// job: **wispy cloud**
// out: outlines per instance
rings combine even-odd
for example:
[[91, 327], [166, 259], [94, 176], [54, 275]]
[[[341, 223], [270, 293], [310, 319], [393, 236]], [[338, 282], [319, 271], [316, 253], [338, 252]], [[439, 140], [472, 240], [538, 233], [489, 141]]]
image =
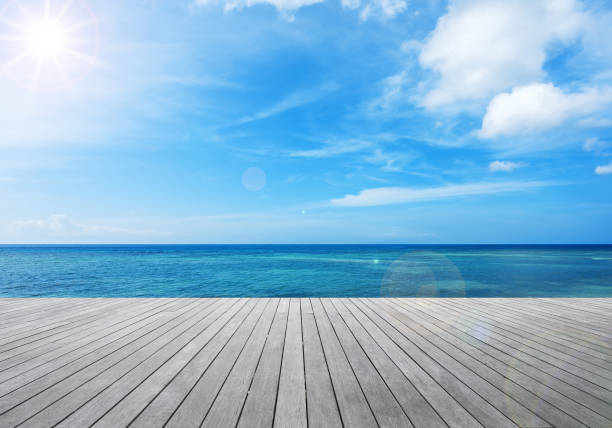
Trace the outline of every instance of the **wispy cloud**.
[[284, 18], [290, 21], [294, 20], [294, 14], [299, 8], [322, 2], [324, 0], [196, 0], [195, 4], [199, 6], [218, 3], [220, 2], [224, 4], [224, 10], [228, 12], [235, 10], [239, 10], [248, 7], [254, 6], [258, 4], [268, 4], [274, 6]]
[[157, 80], [162, 84], [171, 84], [183, 86], [198, 87], [212, 87], [235, 88], [242, 88], [242, 85], [220, 77], [211, 75], [165, 75], [157, 77]]
[[376, 149], [370, 156], [365, 157], [366, 162], [376, 165], [380, 165], [380, 169], [385, 172], [400, 172], [404, 170], [407, 164], [417, 158], [418, 154], [411, 152], [386, 152], [380, 149]]
[[[300, 8], [323, 2], [325, 0], [195, 0], [195, 4], [199, 6], [218, 3], [220, 2], [224, 4], [224, 10], [228, 12], [254, 6], [260, 4], [268, 4], [273, 6], [280, 12], [281, 16], [290, 21], [293, 21], [295, 12]], [[365, 21], [372, 17], [378, 17], [384, 19], [393, 17], [404, 12], [408, 6], [406, 0], [371, 0], [363, 2], [359, 0], [342, 0], [341, 4], [344, 9], [355, 10], [359, 9], [359, 14], [360, 20]]]
[[612, 119], [606, 118], [586, 118], [581, 120], [576, 123], [582, 127], [593, 128], [601, 128], [612, 127]]
[[54, 214], [45, 219], [39, 219], [17, 220], [13, 221], [8, 224], [8, 230], [14, 233], [33, 233], [40, 237], [55, 236], [80, 238], [84, 236], [93, 234], [102, 236], [106, 235], [119, 236], [136, 236], [140, 235], [149, 236], [160, 236], [165, 234], [149, 230], [137, 230], [105, 225], [87, 224], [83, 224], [73, 220], [64, 214]]
[[595, 173], [599, 175], [603, 175], [612, 174], [612, 162], [608, 163], [610, 164], [599, 166], [597, 166], [595, 170]]
[[513, 171], [513, 170], [527, 166], [528, 165], [524, 162], [501, 161], [497, 160], [489, 163], [489, 171], [494, 172], [502, 171], [507, 172]]
[[612, 146], [612, 143], [598, 139], [598, 138], [593, 137], [586, 140], [583, 145], [583, 149], [588, 152], [593, 152], [599, 154], [606, 150], [608, 148]]
[[376, 206], [394, 204], [425, 201], [431, 200], [450, 199], [462, 196], [492, 194], [529, 190], [559, 184], [551, 181], [510, 181], [506, 182], [499, 182], [471, 183], [418, 189], [406, 187], [385, 187], [363, 190], [356, 195], [346, 195], [341, 198], [330, 200], [331, 204], [335, 206], [356, 207]]
[[292, 157], [315, 158], [327, 158], [343, 154], [358, 152], [368, 148], [372, 147], [372, 143], [368, 141], [353, 139], [349, 139], [347, 140], [337, 141], [325, 143], [323, 147], [317, 149], [293, 151], [289, 155]]
[[238, 124], [242, 124], [268, 118], [270, 117], [284, 112], [304, 105], [309, 104], [338, 89], [338, 85], [334, 83], [327, 83], [316, 88], [312, 88], [308, 90], [294, 92], [288, 95], [275, 104], [268, 108], [251, 115], [239, 119]]

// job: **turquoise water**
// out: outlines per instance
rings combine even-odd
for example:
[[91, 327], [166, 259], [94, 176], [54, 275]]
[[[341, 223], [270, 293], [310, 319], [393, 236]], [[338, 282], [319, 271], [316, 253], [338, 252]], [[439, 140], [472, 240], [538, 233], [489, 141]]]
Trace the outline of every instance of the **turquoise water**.
[[283, 296], [428, 296], [505, 297], [541, 296], [612, 297], [612, 246], [498, 246], [476, 245], [443, 246], [372, 245], [140, 245], [136, 246], [0, 246], [0, 297], [22, 297], [37, 296], [74, 297]]

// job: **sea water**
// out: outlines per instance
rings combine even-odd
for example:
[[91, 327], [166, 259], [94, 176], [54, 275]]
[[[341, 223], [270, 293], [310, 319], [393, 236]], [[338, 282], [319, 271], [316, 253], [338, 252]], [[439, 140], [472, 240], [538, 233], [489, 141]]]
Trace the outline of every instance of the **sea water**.
[[523, 297], [612, 297], [612, 245], [569, 245], [565, 246], [533, 245], [94, 245], [88, 246], [76, 245], [50, 246], [0, 246], [0, 297], [139, 297], [342, 296]]

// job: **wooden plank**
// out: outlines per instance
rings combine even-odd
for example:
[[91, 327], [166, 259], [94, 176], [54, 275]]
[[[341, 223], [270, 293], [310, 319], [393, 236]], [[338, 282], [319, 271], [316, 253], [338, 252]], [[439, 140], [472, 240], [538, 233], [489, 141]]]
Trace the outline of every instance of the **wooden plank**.
[[168, 421], [166, 426], [179, 428], [200, 427], [224, 382], [244, 347], [246, 342], [263, 314], [269, 299], [258, 299], [253, 310], [247, 317], [244, 322], [226, 344], [222, 350], [202, 375]]
[[[479, 311], [473, 311], [471, 306], [460, 305], [458, 304], [453, 306], [466, 317], [476, 322], [483, 322], [501, 334], [506, 335], [528, 346], [547, 352], [552, 352], [561, 359], [567, 359], [568, 357], [577, 364], [588, 363], [584, 368], [597, 367], [597, 371], [601, 369], [612, 371], [612, 358], [592, 350], [585, 352], [584, 348], [577, 347], [572, 343], [569, 344], [553, 340], [543, 335], [541, 331], [534, 327], [529, 328], [518, 325], [510, 320], [506, 320], [495, 314]], [[448, 307], [452, 307], [450, 303]]]
[[350, 299], [361, 311], [355, 313], [366, 331], [374, 338], [381, 347], [392, 359], [404, 375], [430, 404], [449, 426], [465, 427], [476, 426], [481, 426], [477, 420], [465, 410], [461, 404], [443, 388], [406, 353], [396, 341], [403, 342], [402, 336], [387, 323], [382, 321], [384, 314], [379, 319], [369, 306], [360, 300]]
[[[562, 302], [553, 302], [541, 299], [526, 299], [522, 302], [521, 307], [530, 310], [530, 312], [543, 315], [545, 317], [551, 317], [558, 320], [585, 327], [589, 330], [594, 329], [604, 329], [599, 331], [601, 333], [608, 333], [606, 327], [610, 320], [610, 316], [603, 313], [592, 312], [590, 307], [585, 304], [575, 306], [566, 304]], [[493, 302], [504, 305], [505, 301], [498, 299], [494, 299]]]
[[[93, 318], [97, 316], [97, 314], [88, 314], [86, 316], [70, 320], [61, 320], [48, 325], [41, 326], [41, 325], [37, 323], [32, 326], [34, 328], [20, 329], [10, 334], [2, 335], [3, 339], [0, 343], [4, 346], [9, 345], [12, 347], [19, 344], [28, 343], [42, 337], [47, 337], [60, 332], [70, 329], [74, 325], [80, 322], [85, 318]], [[169, 300], [166, 302], [155, 300], [148, 303], [138, 305], [144, 308], [171, 304]], [[106, 313], [102, 316], [106, 317]]]
[[[55, 317], [45, 318], [42, 320], [31, 320], [21, 324], [16, 324], [5, 327], [2, 333], [3, 340], [0, 346], [0, 351], [13, 349], [14, 335], [24, 333], [30, 332], [30, 326], [36, 326], [36, 329], [47, 326], [53, 326], [60, 323], [69, 327], [73, 324], [104, 315], [106, 310], [109, 308], [125, 306], [126, 304], [121, 301], [115, 301], [111, 300], [103, 304], [95, 305], [76, 304], [67, 308], [62, 308], [59, 315]], [[39, 337], [34, 335], [34, 330], [30, 335], [32, 340]]]
[[[552, 358], [536, 350], [533, 350], [525, 346], [518, 345], [505, 337], [488, 330], [486, 336], [482, 340], [488, 344], [512, 356], [516, 359], [549, 375], [566, 384], [556, 382], [564, 392], [569, 390], [564, 384], [571, 385], [570, 397], [581, 396], [581, 394], [575, 392], [576, 388], [602, 400], [612, 402], [612, 381], [602, 376], [598, 377], [595, 374]], [[446, 312], [447, 316], [452, 318], [457, 324], [473, 330], [474, 326], [464, 316], [450, 312]], [[429, 308], [432, 306], [424, 306]], [[606, 389], [609, 385], [610, 389]]]
[[[453, 344], [453, 338], [447, 339], [445, 331], [427, 322], [425, 318], [418, 315], [418, 311], [406, 311], [402, 313], [411, 320], [408, 325], [427, 340], [481, 377], [489, 382], [510, 398], [515, 400], [550, 424], [557, 427], [570, 426], [583, 426], [577, 421], [528, 390], [504, 376], [505, 371], [499, 373], [482, 363], [477, 349], [473, 349], [470, 353]], [[509, 417], [522, 426], [544, 426], [540, 423], [532, 422], [528, 424], [515, 420], [517, 416], [510, 412]]]
[[288, 315], [288, 299], [281, 299], [260, 359], [247, 395], [238, 424], [238, 428], [263, 428], [273, 426], [275, 408], [285, 337]]
[[290, 302], [286, 334], [277, 398], [274, 425], [280, 426], [307, 427], [307, 412], [302, 337], [301, 312], [299, 299], [292, 298]]
[[[95, 320], [91, 320], [59, 335], [54, 335], [36, 342], [35, 346], [21, 346], [1, 355], [5, 357], [0, 362], [0, 373], [10, 369], [13, 374], [18, 370], [22, 372], [29, 367], [35, 366], [51, 360], [57, 359], [73, 350], [79, 349], [93, 343], [97, 340], [130, 324], [136, 318], [149, 311], [149, 306], [134, 305], [126, 308], [122, 307], [120, 311], [108, 311], [105, 316]], [[153, 306], [153, 312], [158, 307]]]
[[[159, 335], [135, 350], [130, 348], [111, 354], [110, 358], [103, 359], [72, 375], [13, 408], [0, 416], [0, 425], [12, 426], [35, 418], [40, 421], [44, 421], [47, 413], [51, 416], [60, 415], [66, 416], [71, 410], [75, 410], [90, 398], [85, 394], [75, 393], [77, 388], [88, 389], [93, 396], [100, 390], [117, 379], [122, 374], [165, 345], [177, 334], [190, 326], [199, 313], [198, 309], [205, 304], [197, 303], [189, 312], [181, 313], [158, 329]], [[59, 406], [52, 406], [61, 399]], [[70, 398], [63, 399], [70, 394]]]
[[368, 333], [358, 319], [364, 315], [347, 299], [332, 299], [332, 301], [355, 337], [358, 341], [395, 397], [414, 426], [435, 428], [447, 426], [433, 408], [405, 376], [392, 360]]
[[330, 375], [328, 366], [322, 346], [315, 320], [310, 299], [304, 297], [301, 301], [305, 375], [308, 421], [310, 426], [318, 427], [322, 426], [331, 427], [341, 427], [342, 423]]
[[189, 328], [173, 338], [167, 345], [150, 355], [147, 359], [119, 378], [89, 401], [64, 419], [58, 426], [90, 426], [94, 424], [104, 426], [115, 426], [120, 425], [122, 421], [128, 421], [136, 417], [176, 374], [210, 339], [214, 334], [215, 328], [210, 329], [215, 323], [223, 325], [224, 321], [216, 322], [223, 317], [230, 317], [240, 306], [240, 301], [235, 299], [225, 299], [208, 307], [198, 316], [199, 320]]
[[[433, 318], [432, 322], [436, 325], [450, 333], [460, 340], [456, 343], [461, 346], [468, 344], [482, 351], [480, 355], [480, 360], [508, 377], [525, 388], [534, 391], [544, 400], [552, 404], [587, 425], [596, 426], [605, 426], [609, 423], [606, 418], [554, 389], [550, 386], [560, 389], [568, 388], [565, 392], [573, 395], [578, 394], [577, 398], [590, 399], [579, 391], [532, 367], [518, 360], [514, 355], [508, 354], [486, 343], [487, 335], [480, 335], [477, 330], [462, 327], [458, 319], [452, 319], [446, 318], [435, 309], [431, 307], [421, 309], [417, 308], [421, 313]], [[402, 300], [407, 305], [419, 305], [407, 299]], [[598, 407], [598, 399], [591, 403]], [[605, 405], [602, 410], [607, 411]]]
[[451, 303], [437, 306], [446, 308], [453, 313], [460, 315], [465, 322], [491, 332], [491, 336], [497, 338], [504, 343], [520, 349], [524, 352], [569, 372], [574, 375], [580, 376], [591, 381], [595, 380], [594, 383], [609, 382], [600, 386], [607, 387], [612, 386], [612, 371], [607, 368], [610, 365], [605, 361], [598, 364], [594, 364], [569, 354], [567, 350], [559, 350], [542, 345], [537, 342], [527, 339], [511, 326], [507, 325], [502, 328], [498, 327], [499, 324], [494, 321], [491, 315], [483, 316], [472, 316], [470, 311], [462, 307], [453, 306]]
[[[10, 334], [4, 334], [0, 340], [0, 344], [2, 345], [29, 338], [34, 339], [45, 337], [49, 334], [53, 334], [64, 329], [70, 328], [71, 324], [78, 322], [83, 319], [83, 316], [71, 319], [65, 320], [60, 319], [49, 324], [43, 323], [31, 323], [27, 328], [19, 329]], [[156, 299], [151, 301], [152, 303], [158, 305], [167, 305], [176, 300], [177, 299]], [[97, 315], [95, 314], [87, 314], [86, 317], [94, 317]], [[72, 308], [70, 314], [78, 313], [78, 311], [72, 312]]]
[[[511, 347], [502, 339], [498, 338], [493, 334], [488, 334], [479, 339], [486, 344], [513, 357], [518, 367], [529, 372], [533, 376], [550, 386], [593, 410], [602, 409], [603, 415], [612, 416], [612, 409], [602, 405], [602, 402], [612, 402], [612, 392], [607, 389], [579, 376], [574, 375], [567, 371], [559, 368], [544, 361], [533, 357], [528, 353], [529, 349], [522, 347]], [[452, 317], [458, 328], [473, 330], [462, 316], [453, 314], [445, 315]], [[599, 378], [597, 383], [605, 383], [605, 378]], [[575, 369], [565, 366], [569, 369]]]
[[[0, 399], [12, 391], [19, 389], [18, 395], [28, 398], [73, 373], [99, 360], [113, 352], [142, 337], [146, 334], [152, 334], [159, 325], [170, 318], [169, 314], [160, 311], [149, 319], [145, 319], [125, 328], [119, 333], [111, 335], [107, 344], [97, 347], [86, 353], [72, 353], [56, 360], [41, 365], [20, 375], [0, 384]], [[197, 303], [193, 300], [185, 299], [175, 304], [187, 308]], [[7, 402], [5, 397], [0, 403], [0, 413]]]
[[[88, 332], [86, 329], [81, 336], [76, 335], [76, 339], [74, 344], [67, 342], [70, 345], [51, 347], [48, 352], [44, 352], [46, 348], [36, 349], [31, 353], [26, 353], [23, 357], [23, 361], [17, 361], [17, 363], [0, 372], [0, 384], [14, 378], [21, 376], [26, 373], [39, 367], [49, 364], [56, 364], [66, 358], [70, 358], [75, 352], [77, 352], [90, 342], [90, 338], [87, 334]], [[105, 319], [101, 326], [112, 324], [106, 329], [102, 330], [102, 337], [107, 333], [111, 333], [121, 329], [121, 326], [113, 328], [112, 323]], [[112, 319], [119, 318], [119, 321], [126, 321], [121, 317], [116, 315]], [[97, 333], [90, 333], [92, 339], [97, 337]], [[127, 312], [126, 317], [131, 318], [133, 314]], [[109, 317], [115, 314], [109, 313]]]
[[612, 310], [599, 307], [593, 304], [593, 302], [586, 302], [582, 301], [577, 303], [563, 299], [557, 299], [555, 300], [539, 298], [537, 299], [531, 299], [530, 302], [540, 307], [555, 309], [555, 313], [566, 317], [570, 317], [575, 320], [575, 316], [588, 316], [594, 320], [609, 321], [612, 317]]
[[566, 309], [564, 310], [557, 305], [548, 305], [544, 303], [529, 301], [523, 301], [521, 305], [508, 305], [508, 302], [497, 299], [493, 299], [489, 303], [493, 306], [501, 307], [515, 314], [526, 314], [533, 319], [540, 319], [546, 323], [556, 327], [565, 329], [570, 328], [574, 331], [578, 331], [595, 336], [597, 342], [605, 342], [608, 347], [612, 348], [612, 335], [606, 327], [608, 323], [599, 317], [588, 313]]
[[263, 314], [248, 340], [210, 409], [201, 426], [210, 428], [225, 427], [235, 427], [237, 423], [256, 369], [260, 361], [262, 351], [269, 336], [278, 305], [279, 299], [272, 299]]
[[[363, 299], [360, 308], [370, 316], [400, 348], [445, 391], [447, 395], [455, 399], [475, 420], [467, 425], [466, 421], [462, 421], [463, 426], [470, 426], [480, 425], [488, 427], [516, 426], [501, 412], [463, 383], [451, 372], [420, 349], [406, 337], [402, 333], [402, 325], [384, 306], [367, 299]], [[438, 392], [437, 402], [440, 403], [442, 395]], [[442, 414], [443, 409], [436, 406], [438, 413]], [[450, 421], [445, 418], [449, 425], [459, 425]]]
[[416, 299], [210, 299], [0, 298], [0, 426], [147, 426], [232, 426], [247, 427], [290, 426], [409, 426], [430, 427], [459, 426], [553, 426], [557, 427], [612, 426], [612, 299], [550, 298]]
[[326, 360], [328, 364], [329, 372], [344, 427], [370, 427], [377, 426], [376, 420], [342, 348], [327, 316], [320, 299], [311, 299], [312, 307]]
[[162, 334], [166, 325], [173, 319], [167, 314], [163, 314], [147, 325], [134, 331], [126, 333], [127, 335], [101, 349], [99, 353], [93, 353], [89, 355], [78, 359], [58, 369], [32, 380], [0, 398], [0, 414], [5, 412], [13, 408], [48, 389], [84, 369], [97, 363], [100, 365], [102, 360], [111, 361], [115, 360]]
[[[581, 342], [588, 343], [597, 348], [604, 348], [601, 350], [612, 354], [612, 334], [601, 333], [578, 326], [572, 323], [554, 319], [550, 316], [544, 316], [544, 314], [536, 314], [532, 311], [523, 310], [520, 305], [514, 305], [500, 304], [493, 301], [487, 303], [488, 309], [499, 308], [506, 314], [527, 322], [537, 323], [540, 327], [545, 328], [555, 333], [570, 337]], [[474, 302], [478, 306], [484, 302]]]
[[410, 313], [401, 307], [381, 301], [376, 302], [382, 304], [389, 313], [404, 325], [403, 328], [396, 324], [404, 335], [416, 346], [460, 380], [467, 386], [518, 426], [546, 426], [547, 423], [511, 397], [503, 390], [497, 388], [479, 375], [484, 371], [474, 372], [427, 340], [430, 334], [425, 330], [419, 328], [419, 323], [412, 318]]
[[344, 352], [366, 397], [379, 426], [383, 427], [412, 426], [408, 418], [387, 385], [356, 340], [329, 299], [324, 299], [323, 305], [333, 328], [340, 342]]
[[252, 312], [256, 304], [256, 299], [249, 299], [246, 303], [238, 312], [230, 314], [220, 319], [214, 330], [214, 336], [202, 350], [182, 368], [179, 372], [147, 406], [132, 422], [133, 427], [149, 427], [164, 424], [170, 419], [211, 365], [219, 356], [226, 345]]
[[[514, 331], [525, 333], [539, 339], [545, 339], [560, 345], [597, 358], [603, 361], [606, 366], [610, 363], [611, 356], [602, 349], [599, 349], [591, 343], [584, 342], [568, 336], [550, 330], [544, 326], [537, 324], [523, 321], [519, 318], [513, 316], [509, 316], [505, 311], [492, 311], [491, 308], [483, 307], [478, 303], [471, 303], [467, 306], [461, 305], [461, 311], [467, 314], [473, 314], [486, 320], [492, 320], [503, 325], [511, 326]], [[443, 302], [432, 302], [429, 303], [441, 306], [448, 304]]]
[[123, 306], [129, 304], [129, 301], [108, 299], [110, 300], [101, 300], [96, 302], [82, 301], [77, 301], [73, 303], [59, 305], [52, 310], [48, 311], [39, 311], [24, 317], [12, 317], [3, 323], [2, 333], [7, 336], [11, 331], [26, 329], [30, 325], [46, 325], [56, 321], [71, 321], [82, 317], [84, 314], [99, 313], [105, 308]]
[[6, 310], [3, 314], [7, 316], [4, 325], [12, 322], [26, 320], [31, 318], [35, 318], [39, 319], [43, 313], [52, 314], [56, 314], [68, 308], [76, 308], [97, 303], [98, 304], [110, 303], [102, 300], [93, 301], [89, 302], [82, 299], [74, 299], [69, 298], [65, 299], [58, 299], [43, 308], [39, 305], [32, 305], [18, 306]]

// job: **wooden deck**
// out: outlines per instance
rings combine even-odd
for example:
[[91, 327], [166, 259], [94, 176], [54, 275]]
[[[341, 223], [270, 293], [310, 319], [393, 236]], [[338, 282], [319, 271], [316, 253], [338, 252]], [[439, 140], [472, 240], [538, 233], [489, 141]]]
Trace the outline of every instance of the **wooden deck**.
[[449, 427], [612, 427], [612, 299], [247, 299], [0, 299], [0, 427], [123, 427], [236, 427]]

